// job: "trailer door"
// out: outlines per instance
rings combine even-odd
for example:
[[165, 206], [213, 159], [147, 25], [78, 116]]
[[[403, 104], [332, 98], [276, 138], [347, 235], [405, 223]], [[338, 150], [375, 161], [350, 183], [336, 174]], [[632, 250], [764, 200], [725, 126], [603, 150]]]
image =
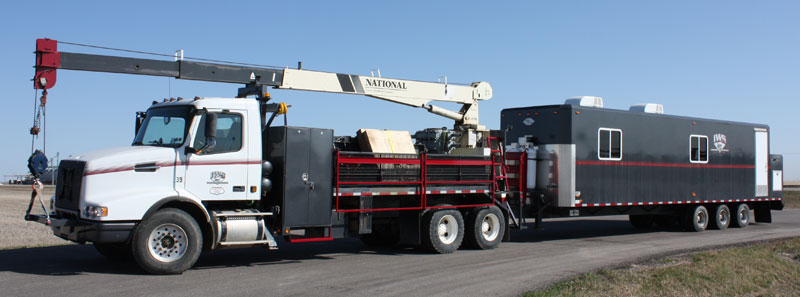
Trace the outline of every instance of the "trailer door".
[[768, 186], [768, 133], [766, 129], [760, 128], [755, 128], [755, 183], [756, 187], [755, 192], [755, 197], [764, 197], [769, 195]]

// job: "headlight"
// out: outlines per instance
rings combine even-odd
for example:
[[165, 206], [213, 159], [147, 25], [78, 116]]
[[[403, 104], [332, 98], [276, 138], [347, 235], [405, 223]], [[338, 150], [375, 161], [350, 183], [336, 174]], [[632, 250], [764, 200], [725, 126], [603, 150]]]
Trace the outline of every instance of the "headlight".
[[91, 218], [104, 217], [108, 215], [108, 211], [107, 207], [97, 206], [86, 206], [84, 211], [85, 217]]

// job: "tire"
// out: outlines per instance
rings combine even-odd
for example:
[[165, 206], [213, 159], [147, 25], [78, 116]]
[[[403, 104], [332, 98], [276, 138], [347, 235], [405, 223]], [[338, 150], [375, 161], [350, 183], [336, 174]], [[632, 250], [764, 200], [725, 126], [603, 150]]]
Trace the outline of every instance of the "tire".
[[639, 229], [650, 229], [653, 224], [654, 220], [654, 216], [652, 215], [629, 215], [629, 220], [632, 225], [636, 228]]
[[467, 218], [465, 230], [464, 241], [465, 245], [472, 248], [483, 249], [494, 249], [500, 244], [506, 231], [506, 221], [500, 209], [494, 205], [487, 208], [477, 208], [471, 211]]
[[109, 260], [112, 261], [128, 261], [133, 260], [133, 256], [130, 245], [120, 243], [118, 244], [108, 244], [94, 243], [93, 245], [98, 252]]
[[360, 236], [361, 241], [368, 246], [373, 247], [390, 247], [394, 246], [399, 242], [400, 236], [400, 230], [394, 225], [373, 225], [373, 233], [369, 234], [364, 234]]
[[134, 234], [132, 248], [134, 258], [140, 267], [151, 274], [180, 274], [193, 266], [199, 257], [202, 250], [203, 239], [199, 224], [187, 213], [179, 209], [167, 208], [158, 211], [140, 224]]
[[734, 218], [731, 223], [732, 227], [742, 228], [746, 228], [749, 224], [750, 216], [750, 207], [746, 204], [742, 203], [737, 205], [736, 210], [737, 208], [735, 215], [731, 216]]
[[693, 208], [688, 208], [687, 213], [686, 220], [686, 224], [688, 231], [701, 232], [705, 231], [709, 224], [709, 214], [707, 209], [703, 205], [699, 205]]
[[710, 228], [719, 230], [723, 230], [727, 229], [730, 224], [731, 220], [731, 214], [729, 208], [723, 204], [719, 204], [714, 209], [714, 214], [713, 219], [710, 220]]
[[425, 248], [433, 252], [444, 254], [453, 253], [458, 249], [462, 242], [464, 235], [464, 221], [460, 212], [452, 209], [443, 209], [445, 210], [432, 211], [426, 214], [423, 226], [423, 230], [422, 243]]

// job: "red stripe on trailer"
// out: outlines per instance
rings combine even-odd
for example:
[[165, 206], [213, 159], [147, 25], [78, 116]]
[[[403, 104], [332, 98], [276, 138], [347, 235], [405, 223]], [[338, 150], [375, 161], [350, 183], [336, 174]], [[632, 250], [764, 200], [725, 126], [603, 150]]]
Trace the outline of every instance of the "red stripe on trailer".
[[618, 166], [632, 166], [655, 167], [669, 167], [692, 168], [718, 168], [741, 169], [751, 169], [756, 167], [754, 165], [740, 164], [693, 164], [671, 163], [638, 162], [614, 161], [593, 161], [585, 160], [575, 162], [576, 165], [595, 165]]
[[752, 202], [775, 201], [779, 201], [783, 198], [752, 198], [750, 199], [741, 199], [719, 200], [702, 200], [680, 201], [670, 201], [648, 202], [633, 202], [611, 203], [576, 203], [574, 207], [590, 207], [613, 206], [632, 206], [651, 205], [656, 204], [661, 205], [665, 204], [669, 205], [676, 204], [690, 204], [713, 203], [738, 202]]

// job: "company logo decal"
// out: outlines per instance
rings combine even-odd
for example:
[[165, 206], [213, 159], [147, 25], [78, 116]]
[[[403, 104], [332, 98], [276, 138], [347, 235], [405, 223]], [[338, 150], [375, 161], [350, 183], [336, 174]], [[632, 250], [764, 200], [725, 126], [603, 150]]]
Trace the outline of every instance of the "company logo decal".
[[217, 185], [222, 184], [227, 184], [229, 183], [224, 181], [226, 177], [226, 173], [221, 171], [212, 171], [210, 174], [210, 181], [206, 183], [209, 184], [213, 184]]
[[210, 194], [215, 195], [219, 195], [224, 194], [225, 191], [224, 190], [222, 187], [212, 187], [209, 191]]
[[523, 120], [523, 124], [525, 124], [526, 126], [530, 126], [536, 121], [531, 118], [526, 118]]
[[374, 79], [366, 78], [367, 87], [385, 88], [390, 89], [402, 90], [406, 90], [406, 82], [395, 81], [380, 79]]
[[726, 135], [719, 133], [713, 135], [713, 140], [714, 148], [711, 149], [711, 151], [721, 153], [730, 151], [727, 148], [727, 139]]

